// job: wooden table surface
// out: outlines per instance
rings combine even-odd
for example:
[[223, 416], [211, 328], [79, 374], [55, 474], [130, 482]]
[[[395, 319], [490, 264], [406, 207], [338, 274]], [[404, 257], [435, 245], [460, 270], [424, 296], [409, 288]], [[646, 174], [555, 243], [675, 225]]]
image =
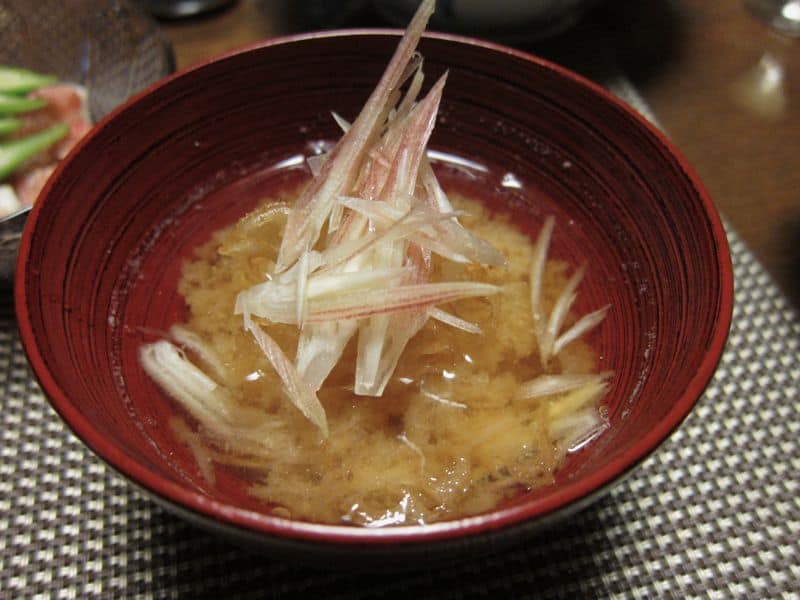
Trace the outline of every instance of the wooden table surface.
[[[591, 76], [598, 52], [618, 62], [651, 107], [668, 134], [698, 172], [719, 209], [762, 262], [796, 307], [800, 304], [800, 280], [796, 266], [800, 255], [800, 41], [775, 33], [748, 13], [740, 0], [711, 1], [699, 0], [604, 0], [571, 30], [549, 40], [525, 43], [521, 47]], [[316, 20], [309, 16], [312, 8], [326, 3], [313, 0], [238, 0], [231, 7], [203, 17], [162, 22], [173, 45], [179, 69], [211, 56], [248, 43], [292, 32], [343, 26], [387, 25], [367, 7], [334, 19]]]

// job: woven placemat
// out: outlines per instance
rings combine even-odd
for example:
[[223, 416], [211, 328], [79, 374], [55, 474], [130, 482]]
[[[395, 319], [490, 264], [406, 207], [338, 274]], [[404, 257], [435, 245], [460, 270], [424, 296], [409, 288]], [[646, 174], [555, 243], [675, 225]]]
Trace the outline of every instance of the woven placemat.
[[[800, 575], [800, 396], [800, 319], [758, 262], [733, 232], [729, 232], [737, 288], [732, 331], [714, 380], [688, 419], [636, 472], [597, 503], [558, 526], [504, 553], [444, 568], [394, 574], [323, 572], [250, 554], [163, 511], [90, 453], [64, 426], [32, 380], [18, 338], [8, 291], [0, 301], [0, 598], [130, 598], [252, 598], [275, 597], [332, 598], [467, 598], [686, 597], [798, 598]], [[623, 79], [609, 86], [645, 113], [647, 109]]]

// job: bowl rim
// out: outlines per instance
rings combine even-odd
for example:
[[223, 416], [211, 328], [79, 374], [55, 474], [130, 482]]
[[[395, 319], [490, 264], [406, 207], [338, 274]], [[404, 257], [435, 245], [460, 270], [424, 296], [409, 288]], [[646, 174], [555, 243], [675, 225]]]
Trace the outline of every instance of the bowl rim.
[[[733, 308], [733, 270], [728, 242], [720, 216], [708, 193], [693, 169], [665, 134], [628, 104], [598, 84], [562, 66], [532, 54], [497, 43], [450, 33], [426, 32], [424, 38], [479, 47], [489, 52], [505, 54], [535, 65], [587, 88], [602, 100], [621, 109], [669, 152], [696, 192], [711, 226], [720, 278], [717, 324], [702, 360], [685, 389], [662, 420], [621, 455], [596, 471], [559, 486], [550, 493], [535, 500], [473, 516], [425, 525], [408, 525], [375, 529], [288, 520], [221, 502], [165, 478], [128, 456], [110, 440], [104, 438], [76, 409], [55, 380], [37, 346], [27, 301], [27, 286], [32, 235], [45, 201], [37, 202], [32, 208], [20, 246], [15, 283], [15, 300], [18, 324], [24, 349], [32, 369], [51, 404], [76, 435], [106, 463], [161, 501], [216, 527], [266, 538], [289, 538], [295, 541], [339, 545], [404, 545], [474, 536], [504, 530], [530, 521], [551, 520], [582, 507], [599, 492], [618, 482], [663, 442], [684, 420], [707, 386], [721, 358], [731, 325]], [[248, 52], [323, 38], [351, 37], [355, 38], [399, 36], [403, 31], [393, 28], [354, 28], [287, 35], [249, 44], [201, 61], [163, 78], [133, 96], [106, 116], [79, 142], [66, 159], [62, 160], [44, 188], [41, 198], [46, 199], [54, 183], [71, 160], [120, 114], [155, 91], [208, 66]]]

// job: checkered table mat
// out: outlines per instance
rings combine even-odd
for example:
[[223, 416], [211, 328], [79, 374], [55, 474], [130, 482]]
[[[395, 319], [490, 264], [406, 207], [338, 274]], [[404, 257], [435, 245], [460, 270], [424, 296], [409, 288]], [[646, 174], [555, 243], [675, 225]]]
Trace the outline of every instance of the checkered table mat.
[[[396, 574], [362, 574], [319, 571], [250, 554], [163, 511], [90, 453], [63, 425], [32, 380], [19, 343], [8, 291], [0, 293], [0, 598], [204, 598], [251, 598], [278, 597], [374, 599], [395, 597], [456, 599], [479, 598], [677, 597], [800, 598], [800, 395], [800, 319], [743, 243], [731, 231], [730, 240], [737, 286], [732, 332], [714, 380], [688, 419], [635, 473], [594, 505], [545, 533], [503, 553], [443, 568]], [[637, 97], [623, 85], [613, 89], [636, 105]]]

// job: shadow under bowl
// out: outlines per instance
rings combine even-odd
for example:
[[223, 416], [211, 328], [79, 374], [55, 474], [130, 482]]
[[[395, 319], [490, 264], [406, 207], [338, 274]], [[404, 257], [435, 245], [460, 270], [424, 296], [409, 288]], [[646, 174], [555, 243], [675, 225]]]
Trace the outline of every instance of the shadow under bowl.
[[186, 313], [176, 286], [182, 263], [216, 229], [234, 221], [257, 201], [308, 175], [302, 160], [340, 135], [329, 114], [332, 109], [352, 120], [376, 82], [399, 39], [394, 31], [349, 31], [282, 38], [232, 53], [167, 80], [105, 119], [58, 170], [33, 212], [21, 246], [16, 295], [20, 330], [29, 361], [51, 403], [77, 435], [105, 461], [172, 510], [204, 526], [288, 556], [360, 562], [424, 563], [426, 559], [490, 550], [519, 539], [587, 505], [652, 452], [687, 415], [709, 381], [723, 349], [733, 309], [732, 272], [725, 234], [712, 202], [689, 167], [664, 137], [631, 109], [604, 90], [561, 68], [512, 49], [448, 35], [428, 35], [421, 43], [429, 82], [448, 68], [450, 73], [431, 146], [441, 157], [437, 167], [446, 186], [477, 196], [497, 211], [510, 211], [519, 227], [534, 232], [549, 213], [557, 217], [553, 256], [590, 264], [577, 309], [611, 305], [607, 320], [593, 336], [603, 368], [614, 370], [608, 400], [611, 429], [584, 450], [571, 456], [553, 485], [521, 495], [485, 514], [431, 525], [372, 529], [292, 521], [265, 514], [236, 481], [212, 487], [202, 479], [188, 450], [176, 440], [166, 422], [177, 410], [142, 371], [137, 355], [144, 331], [165, 330]]

